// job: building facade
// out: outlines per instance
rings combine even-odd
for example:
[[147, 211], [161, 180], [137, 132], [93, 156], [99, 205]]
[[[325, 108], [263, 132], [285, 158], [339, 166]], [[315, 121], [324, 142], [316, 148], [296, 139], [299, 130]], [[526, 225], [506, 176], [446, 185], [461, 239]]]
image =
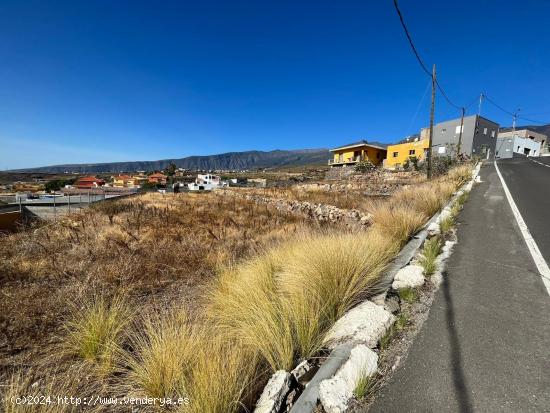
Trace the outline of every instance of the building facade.
[[500, 133], [497, 139], [496, 154], [496, 158], [512, 158], [514, 153], [530, 156], [538, 157], [541, 153], [541, 142], [532, 139], [509, 135], [502, 136]]
[[424, 160], [429, 146], [429, 140], [425, 138], [421, 139], [417, 137], [413, 137], [398, 144], [392, 145], [388, 145], [387, 150], [387, 157], [384, 162], [384, 166], [389, 169], [393, 169], [401, 167], [411, 158], [415, 158], [419, 161]]
[[[462, 129], [462, 136], [460, 144], [460, 154], [485, 158], [488, 156], [493, 157], [495, 153], [497, 137], [499, 132], [499, 124], [478, 115], [464, 117]], [[458, 155], [461, 119], [457, 118], [452, 120], [439, 123], [434, 125], [434, 135], [432, 141], [432, 153], [437, 156], [454, 156]], [[429, 128], [424, 128], [421, 132], [421, 138], [429, 138]]]
[[[548, 153], [548, 138], [546, 135], [527, 129], [519, 129], [514, 132], [513, 131], [499, 132], [498, 137], [501, 138], [512, 138], [513, 136], [534, 141], [540, 143], [539, 153]], [[527, 144], [530, 148], [533, 145]]]
[[327, 162], [332, 167], [339, 167], [351, 165], [352, 166], [360, 162], [368, 160], [375, 165], [380, 165], [386, 157], [387, 149], [379, 145], [371, 144], [364, 140], [339, 147], [330, 150], [333, 156], [334, 157]]

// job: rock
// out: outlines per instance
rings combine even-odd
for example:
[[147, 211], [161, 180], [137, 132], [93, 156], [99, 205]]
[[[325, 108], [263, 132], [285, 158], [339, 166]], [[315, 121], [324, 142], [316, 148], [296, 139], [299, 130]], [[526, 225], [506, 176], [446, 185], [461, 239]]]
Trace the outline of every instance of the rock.
[[398, 313], [400, 309], [400, 305], [399, 298], [394, 295], [387, 298], [384, 304], [384, 308], [389, 312], [393, 314]]
[[429, 224], [427, 228], [428, 236], [431, 237], [439, 234], [440, 232], [440, 227], [438, 222], [437, 221]]
[[394, 316], [383, 308], [369, 301], [365, 302], [354, 308], [348, 312], [334, 324], [325, 337], [324, 342], [331, 350], [338, 345], [349, 342], [354, 343], [363, 343], [372, 348], [376, 347], [378, 342], [386, 333], [395, 320]]
[[319, 386], [319, 397], [324, 409], [328, 413], [339, 413], [343, 412], [347, 409], [349, 401], [353, 395], [353, 391], [350, 390], [342, 378], [330, 378], [332, 379], [323, 380]]
[[418, 265], [409, 265], [400, 269], [395, 276], [391, 287], [395, 290], [406, 288], [415, 288], [423, 285], [425, 281], [423, 274], [423, 268]]
[[385, 303], [387, 292], [383, 292], [379, 294], [371, 297], [370, 296], [370, 301], [371, 301], [375, 304], [383, 307]]
[[257, 413], [275, 413], [279, 411], [285, 398], [289, 391], [290, 387], [290, 382], [291, 374], [283, 370], [280, 370], [275, 372], [266, 385], [257, 403], [254, 412]]
[[304, 360], [298, 364], [290, 373], [294, 378], [298, 383], [300, 379], [300, 378], [310, 370], [312, 366], [311, 365], [308, 361], [309, 360]]
[[338, 413], [343, 412], [347, 409], [349, 401], [353, 396], [355, 389], [362, 378], [371, 376], [375, 374], [377, 370], [378, 355], [365, 345], [361, 344], [352, 349], [349, 359], [342, 365], [333, 378], [321, 382], [319, 388], [319, 397], [324, 409], [328, 413]]

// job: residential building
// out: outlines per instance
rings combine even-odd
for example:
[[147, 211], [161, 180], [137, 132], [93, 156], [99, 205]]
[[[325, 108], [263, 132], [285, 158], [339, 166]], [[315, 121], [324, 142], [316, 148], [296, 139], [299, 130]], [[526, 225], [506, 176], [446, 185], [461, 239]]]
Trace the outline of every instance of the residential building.
[[[499, 131], [499, 124], [483, 117], [478, 115], [473, 115], [464, 117], [462, 129], [462, 135], [460, 145], [460, 153], [469, 156], [475, 156], [484, 158], [494, 156], [495, 152], [497, 136]], [[432, 154], [436, 156], [456, 156], [458, 151], [460, 132], [461, 118], [451, 120], [439, 123], [434, 125], [434, 135], [432, 141]], [[421, 138], [429, 138], [429, 128], [424, 128], [421, 132]]]
[[388, 145], [387, 150], [387, 157], [384, 161], [384, 167], [391, 169], [402, 167], [406, 161], [415, 158], [420, 161], [425, 159], [428, 147], [429, 147], [429, 141], [427, 138], [421, 139], [417, 136], [413, 136], [405, 139], [399, 143], [394, 145]]
[[167, 176], [161, 173], [154, 173], [148, 177], [148, 182], [152, 184], [155, 184], [166, 185], [167, 181]]
[[79, 178], [74, 185], [76, 188], [83, 189], [87, 189], [96, 188], [104, 185], [105, 181], [101, 179], [99, 179], [93, 176], [87, 176]]
[[[548, 153], [548, 138], [546, 135], [527, 129], [519, 129], [514, 132], [512, 131], [499, 132], [498, 137], [501, 138], [511, 138], [515, 136], [520, 138], [527, 139], [540, 143], [539, 153]], [[527, 143], [527, 147], [533, 147], [529, 143]], [[514, 148], [517, 148], [517, 145], [514, 145]], [[519, 143], [521, 144], [521, 140]]]
[[379, 144], [371, 144], [364, 140], [334, 148], [329, 150], [333, 155], [333, 159], [330, 159], [328, 163], [331, 167], [336, 167], [354, 165], [362, 161], [368, 160], [375, 165], [379, 165], [386, 157], [387, 149]]
[[131, 176], [127, 175], [120, 175], [116, 176], [113, 176], [113, 186], [116, 187], [133, 187], [134, 183]]
[[504, 134], [499, 134], [497, 140], [496, 153], [496, 157], [501, 158], [512, 158], [514, 153], [530, 156], [538, 157], [541, 153], [541, 142], [533, 139], [518, 136], [514, 136], [511, 134], [506, 133]]

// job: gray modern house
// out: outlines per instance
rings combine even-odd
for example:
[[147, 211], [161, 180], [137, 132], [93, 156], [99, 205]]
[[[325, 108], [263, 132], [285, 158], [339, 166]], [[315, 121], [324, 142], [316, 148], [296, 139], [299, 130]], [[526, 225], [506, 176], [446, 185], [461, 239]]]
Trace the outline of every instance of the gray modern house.
[[[495, 153], [497, 137], [499, 130], [499, 124], [478, 115], [464, 117], [462, 131], [462, 135], [460, 147], [460, 153], [470, 156], [488, 157], [493, 157]], [[435, 124], [434, 127], [434, 135], [432, 141], [432, 154], [442, 156], [457, 156], [460, 133], [461, 118], [455, 119]], [[421, 132], [421, 137], [429, 138], [429, 128], [424, 128]]]
[[[522, 129], [516, 129], [514, 133], [512, 130], [503, 131], [499, 132], [498, 137], [501, 138], [521, 138], [535, 142], [540, 143], [540, 153], [548, 153], [548, 137], [544, 134], [524, 128]], [[514, 146], [514, 151], [518, 153], [524, 153], [517, 150], [517, 145]], [[532, 142], [527, 142], [527, 146], [532, 146]]]

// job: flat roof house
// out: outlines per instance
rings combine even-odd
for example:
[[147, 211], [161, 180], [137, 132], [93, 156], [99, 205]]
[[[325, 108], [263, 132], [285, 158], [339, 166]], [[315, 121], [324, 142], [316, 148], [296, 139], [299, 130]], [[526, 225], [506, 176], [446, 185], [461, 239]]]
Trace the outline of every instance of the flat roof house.
[[380, 165], [386, 157], [387, 152], [386, 147], [379, 144], [371, 144], [364, 140], [356, 142], [331, 149], [330, 150], [334, 157], [327, 162], [332, 167], [344, 167], [350, 165], [354, 165], [362, 161], [368, 160], [375, 165]]
[[418, 137], [410, 137], [394, 145], [388, 145], [387, 150], [387, 157], [384, 162], [384, 167], [391, 169], [402, 167], [404, 163], [412, 158], [415, 158], [420, 161], [424, 160], [429, 146], [429, 141], [427, 138], [421, 139]]
[[[496, 142], [499, 129], [499, 124], [478, 115], [473, 115], [464, 117], [460, 153], [469, 156], [476, 156], [484, 158], [494, 156], [496, 147]], [[434, 133], [432, 141], [432, 154], [436, 156], [455, 156], [457, 155], [460, 132], [461, 118], [455, 119], [435, 124], [433, 129]], [[424, 128], [421, 132], [421, 138], [429, 138], [429, 128]]]
[[[536, 132], [525, 128], [523, 129], [517, 129], [515, 132], [511, 131], [499, 132], [498, 137], [501, 138], [508, 138], [517, 137], [530, 140], [536, 142], [540, 143], [540, 148], [539, 153], [548, 153], [548, 137], [542, 133]], [[529, 146], [532, 146], [531, 142], [526, 144]], [[513, 147], [516, 148], [517, 144]]]
[[516, 153], [524, 155], [537, 157], [541, 155], [541, 142], [539, 141], [510, 134], [506, 133], [504, 134], [499, 134], [497, 140], [496, 152], [495, 153], [497, 158], [512, 158], [514, 153]]

